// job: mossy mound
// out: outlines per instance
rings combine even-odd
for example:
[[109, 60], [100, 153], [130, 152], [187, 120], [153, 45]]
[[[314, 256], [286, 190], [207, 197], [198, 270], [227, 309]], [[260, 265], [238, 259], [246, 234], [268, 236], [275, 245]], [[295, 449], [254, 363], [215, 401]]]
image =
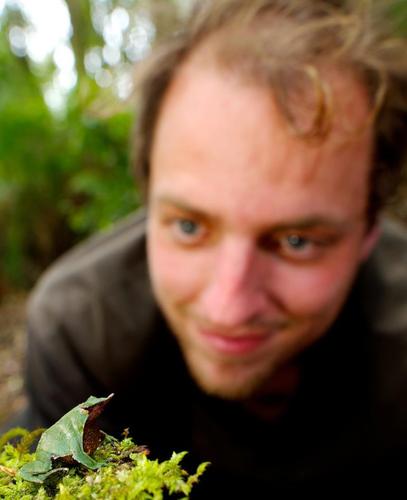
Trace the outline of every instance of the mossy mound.
[[[105, 434], [104, 440], [93, 455], [95, 459], [105, 462], [105, 465], [94, 471], [77, 464], [69, 468], [65, 474], [58, 477], [53, 476], [52, 480], [41, 485], [22, 479], [19, 474], [20, 467], [36, 458], [29, 450], [33, 443], [41, 434], [41, 430], [30, 433], [23, 429], [14, 429], [0, 438], [0, 499], [11, 500], [46, 500], [50, 499], [65, 500], [89, 499], [120, 500], [159, 500], [172, 496], [176, 498], [188, 498], [192, 488], [207, 467], [206, 463], [201, 464], [194, 474], [189, 474], [181, 467], [181, 462], [186, 452], [175, 453], [166, 461], [151, 460], [148, 456], [148, 450], [135, 444], [132, 439], [125, 434], [121, 441]], [[8, 441], [13, 440], [13, 445]]]

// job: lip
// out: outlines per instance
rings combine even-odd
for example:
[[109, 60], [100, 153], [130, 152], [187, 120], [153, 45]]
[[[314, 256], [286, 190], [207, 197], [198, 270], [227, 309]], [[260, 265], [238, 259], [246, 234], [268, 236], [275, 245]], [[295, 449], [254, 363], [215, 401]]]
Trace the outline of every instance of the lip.
[[216, 332], [206, 331], [201, 331], [200, 334], [206, 344], [216, 351], [221, 354], [227, 355], [242, 356], [250, 354], [254, 352], [267, 342], [270, 337], [270, 334], [249, 333], [244, 335], [234, 336], [224, 335]]

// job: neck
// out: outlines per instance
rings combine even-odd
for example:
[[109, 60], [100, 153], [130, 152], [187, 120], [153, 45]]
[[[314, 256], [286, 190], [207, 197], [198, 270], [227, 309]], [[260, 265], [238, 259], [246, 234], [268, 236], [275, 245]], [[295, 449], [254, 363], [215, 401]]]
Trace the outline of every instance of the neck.
[[292, 363], [282, 367], [264, 384], [258, 390], [255, 395], [243, 401], [243, 406], [248, 412], [265, 421], [272, 421], [282, 417], [287, 410], [290, 403], [297, 391], [300, 384], [301, 376], [301, 369], [298, 363]]

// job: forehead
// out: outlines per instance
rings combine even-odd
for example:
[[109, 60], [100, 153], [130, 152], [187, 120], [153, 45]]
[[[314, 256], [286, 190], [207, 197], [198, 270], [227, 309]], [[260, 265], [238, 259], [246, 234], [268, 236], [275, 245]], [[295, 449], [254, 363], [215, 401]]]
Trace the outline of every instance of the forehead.
[[[256, 88], [263, 91], [264, 95], [268, 94], [275, 101], [288, 103], [289, 113], [300, 119], [304, 117], [309, 120], [320, 110], [321, 104], [325, 104], [329, 115], [333, 120], [334, 129], [352, 130], [366, 124], [366, 115], [370, 114], [371, 104], [367, 83], [358, 71], [346, 63], [339, 60], [332, 62], [323, 59], [317, 60], [313, 63], [300, 63], [296, 64], [267, 57], [263, 54], [243, 54], [239, 57], [239, 52], [230, 54], [222, 52], [222, 47], [228, 43], [211, 36], [194, 49], [177, 71], [169, 89], [171, 91], [182, 86], [184, 91], [187, 87], [186, 83], [197, 85], [202, 77], [211, 73], [223, 78], [227, 85], [235, 84], [244, 87]], [[300, 125], [300, 130], [307, 128]]]
[[[333, 113], [331, 131], [323, 141], [306, 141], [293, 132], [278, 107], [271, 91], [261, 86], [244, 83], [238, 76], [221, 70], [215, 66], [196, 60], [181, 68], [165, 96], [157, 124], [151, 157], [152, 173], [151, 185], [154, 191], [168, 192], [184, 199], [200, 200], [204, 204], [215, 207], [221, 202], [212, 196], [208, 187], [230, 193], [234, 199], [243, 199], [254, 194], [271, 208], [274, 202], [280, 206], [279, 197], [296, 196], [298, 209], [307, 204], [314, 192], [318, 192], [321, 204], [326, 204], [341, 191], [340, 205], [345, 206], [358, 196], [361, 206], [352, 205], [354, 209], [360, 211], [365, 203], [371, 154], [372, 132], [368, 124], [369, 104], [363, 88], [350, 74], [344, 75], [334, 69], [325, 72], [332, 88]], [[309, 98], [304, 97], [299, 113], [301, 125], [312, 119], [314, 111]]]
[[[177, 72], [164, 97], [153, 138], [157, 137], [158, 133], [170, 119], [189, 126], [191, 132], [197, 131], [201, 134], [216, 132], [206, 126], [199, 128], [200, 120], [208, 124], [212, 119], [225, 128], [225, 139], [227, 131], [227, 118], [224, 112], [241, 113], [241, 124], [250, 126], [253, 119], [265, 129], [273, 136], [295, 143], [296, 147], [319, 146], [319, 149], [340, 148], [362, 140], [373, 142], [370, 116], [372, 112], [367, 90], [351, 71], [345, 67], [322, 65], [315, 69], [304, 79], [309, 81], [302, 84], [284, 82], [284, 88], [277, 89], [256, 83], [254, 78], [247, 79], [239, 70], [225, 69], [218, 62], [212, 48], [204, 47], [195, 51]], [[311, 141], [300, 132], [307, 131], [320, 119], [320, 108], [324, 108], [329, 119], [329, 132], [326, 137]], [[285, 92], [288, 111], [292, 117], [292, 122], [287, 119], [286, 108], [282, 109], [280, 103], [275, 96], [275, 90]], [[253, 113], [247, 113], [248, 106], [252, 108]]]

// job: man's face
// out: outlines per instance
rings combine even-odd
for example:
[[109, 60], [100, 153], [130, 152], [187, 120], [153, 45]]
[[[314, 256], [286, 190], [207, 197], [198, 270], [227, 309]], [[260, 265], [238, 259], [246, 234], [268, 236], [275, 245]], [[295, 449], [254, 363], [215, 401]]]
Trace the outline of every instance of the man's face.
[[[208, 393], [231, 399], [249, 397], [261, 391], [281, 368], [290, 364], [297, 355], [323, 335], [337, 316], [347, 296], [359, 264], [368, 254], [375, 239], [372, 231], [367, 231], [365, 219], [371, 151], [371, 130], [352, 135], [366, 120], [368, 108], [362, 88], [349, 76], [331, 75], [335, 106], [334, 128], [326, 141], [309, 144], [291, 132], [276, 107], [270, 92], [262, 88], [246, 85], [214, 68], [205, 70], [191, 63], [183, 67], [167, 92], [157, 124], [151, 159], [152, 167], [149, 195], [148, 252], [152, 282], [157, 299], [180, 345], [189, 368], [197, 383]], [[302, 111], [303, 122], [313, 119]]]

